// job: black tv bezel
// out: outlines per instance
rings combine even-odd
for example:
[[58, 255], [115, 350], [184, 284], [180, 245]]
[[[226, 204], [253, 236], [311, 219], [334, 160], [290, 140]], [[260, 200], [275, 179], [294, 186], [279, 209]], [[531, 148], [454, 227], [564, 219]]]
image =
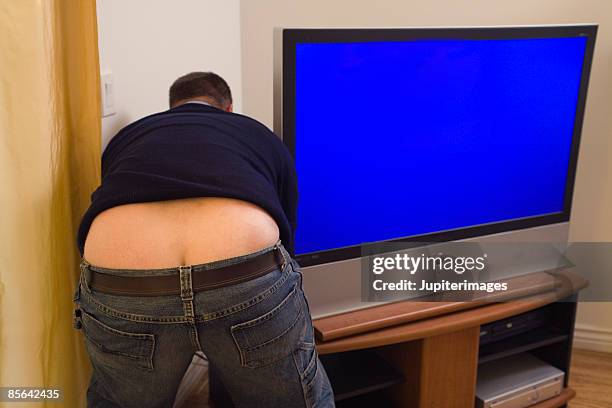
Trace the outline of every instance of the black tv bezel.
[[[594, 24], [582, 25], [490, 27], [416, 28], [391, 28], [325, 29], [308, 28], [302, 29], [282, 29], [282, 139], [294, 158], [295, 156], [295, 52], [297, 43], [364, 42], [393, 41], [407, 41], [433, 39], [512, 39], [582, 37], [587, 38], [572, 140], [564, 200], [563, 211], [556, 213], [485, 224], [426, 234], [410, 236], [377, 242], [441, 242], [459, 240], [570, 221], [571, 208], [588, 85], [598, 26]], [[361, 257], [363, 246], [375, 244], [370, 243], [296, 255], [296, 260], [303, 266], [309, 266]], [[372, 253], [371, 246], [368, 253]]]

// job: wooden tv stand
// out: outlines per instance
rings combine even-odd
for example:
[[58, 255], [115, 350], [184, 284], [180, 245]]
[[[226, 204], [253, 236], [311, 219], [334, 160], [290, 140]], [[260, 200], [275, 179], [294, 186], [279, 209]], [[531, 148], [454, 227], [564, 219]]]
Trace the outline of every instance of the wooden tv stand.
[[[485, 299], [472, 302], [425, 302], [405, 301], [314, 320], [318, 341], [318, 350], [334, 386], [338, 407], [385, 407], [470, 408], [475, 405], [475, 389], [479, 362], [488, 361], [524, 352], [530, 352], [565, 372], [565, 388], [559, 396], [536, 404], [535, 408], [563, 407], [576, 394], [567, 385], [569, 373], [576, 307], [577, 293], [587, 285], [587, 281], [569, 271], [555, 271], [553, 279], [549, 273], [539, 273], [517, 278], [524, 280], [522, 289], [515, 285], [519, 299], [495, 303]], [[552, 317], [547, 327], [540, 328], [491, 345], [479, 347], [481, 325], [497, 321], [540, 308], [545, 309]]]

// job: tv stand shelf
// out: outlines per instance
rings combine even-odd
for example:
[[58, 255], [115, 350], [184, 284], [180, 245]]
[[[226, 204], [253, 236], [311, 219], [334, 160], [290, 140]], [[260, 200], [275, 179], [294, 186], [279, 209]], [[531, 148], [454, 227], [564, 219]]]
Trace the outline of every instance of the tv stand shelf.
[[520, 353], [525, 352], [545, 346], [566, 341], [570, 335], [562, 333], [558, 333], [546, 328], [539, 328], [529, 332], [515, 336], [507, 340], [481, 346], [479, 350], [479, 363], [482, 363], [513, 355]]
[[359, 396], [382, 390], [405, 381], [403, 375], [372, 350], [361, 350], [342, 353], [329, 354], [321, 356], [321, 360], [332, 383], [336, 402], [352, 399]]
[[[564, 388], [560, 395], [534, 405], [534, 408], [564, 407], [576, 393], [567, 386], [575, 317], [577, 293], [588, 285], [586, 281], [571, 271], [555, 271], [555, 284], [542, 273], [521, 277], [529, 290], [519, 288], [512, 301], [494, 301], [483, 299], [473, 302], [426, 302], [404, 301], [314, 320], [318, 338], [317, 348], [324, 363], [326, 356], [358, 350], [368, 350], [386, 361], [402, 375], [403, 381], [339, 402], [338, 406], [469, 408], [474, 407], [476, 383], [479, 363], [528, 351], [566, 373]], [[550, 321], [544, 326], [479, 346], [481, 326], [537, 309], [549, 310]], [[537, 284], [529, 286], [530, 281]]]

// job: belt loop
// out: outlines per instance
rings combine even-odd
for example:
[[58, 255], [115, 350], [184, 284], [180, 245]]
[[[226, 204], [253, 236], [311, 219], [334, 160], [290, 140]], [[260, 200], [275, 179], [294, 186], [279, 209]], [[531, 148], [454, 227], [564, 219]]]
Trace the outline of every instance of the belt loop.
[[283, 261], [281, 267], [281, 271], [284, 271], [285, 268], [289, 262], [288, 258], [289, 256], [288, 254], [282, 245], [281, 241], [280, 240], [275, 244], [274, 248], [279, 251], [283, 259]]
[[81, 274], [84, 274], [86, 269], [88, 269], [89, 264], [88, 263], [84, 258], [82, 258], [79, 265], [80, 270]]
[[81, 271], [80, 276], [80, 282], [87, 292], [89, 293], [91, 292], [90, 287], [91, 278], [90, 269], [89, 270], [90, 264], [84, 259], [86, 258], [82, 258], [79, 266]]
[[190, 265], [188, 266], [179, 266], [180, 291], [180, 295], [183, 302], [185, 316], [189, 318], [193, 318], [194, 316], [193, 298], [194, 298], [192, 278], [192, 269]]
[[194, 301], [193, 303], [194, 295], [193, 288], [192, 269], [191, 265], [187, 266], [180, 266], [179, 269], [180, 291], [180, 295], [183, 305], [184, 314], [190, 324], [191, 338], [192, 344], [195, 346], [196, 350], [202, 350], [199, 340], [195, 318]]
[[83, 258], [81, 258], [79, 266], [81, 270], [81, 271], [86, 267], [87, 263], [87, 261]]

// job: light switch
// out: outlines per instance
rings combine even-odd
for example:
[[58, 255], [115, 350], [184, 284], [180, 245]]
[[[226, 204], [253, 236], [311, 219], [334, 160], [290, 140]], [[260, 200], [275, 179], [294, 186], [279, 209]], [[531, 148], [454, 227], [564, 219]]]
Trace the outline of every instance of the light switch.
[[110, 116], [116, 113], [114, 103], [114, 91], [113, 76], [112, 72], [107, 72], [102, 74], [101, 75], [101, 85], [102, 107], [102, 117]]

